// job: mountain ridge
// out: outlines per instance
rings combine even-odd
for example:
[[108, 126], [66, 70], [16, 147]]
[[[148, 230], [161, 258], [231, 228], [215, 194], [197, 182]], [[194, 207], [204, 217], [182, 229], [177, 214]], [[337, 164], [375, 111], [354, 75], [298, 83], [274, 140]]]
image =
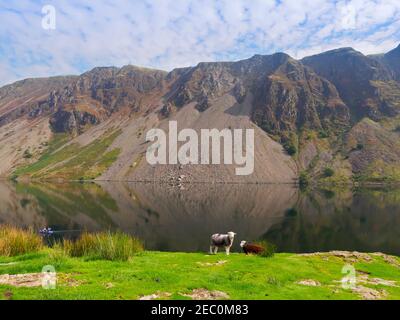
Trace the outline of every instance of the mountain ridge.
[[[97, 67], [78, 76], [26, 79], [0, 88], [0, 141], [4, 145], [0, 150], [0, 159], [4, 160], [0, 168], [0, 176], [48, 179], [109, 179], [116, 177], [120, 180], [173, 180], [178, 176], [186, 176], [189, 182], [203, 180], [222, 182], [296, 182], [300, 175], [307, 175], [313, 180], [329, 183], [365, 180], [398, 179], [397, 167], [400, 155], [396, 141], [400, 119], [399, 47], [381, 56], [366, 56], [351, 48], [341, 48], [297, 60], [284, 53], [268, 55], [255, 55], [247, 59], [233, 62], [202, 62], [193, 67], [175, 69], [169, 72], [129, 65], [121, 67]], [[231, 167], [222, 165], [219, 171], [215, 167], [163, 166], [158, 173], [142, 159], [146, 149], [145, 132], [154, 127], [166, 127], [166, 122], [178, 119], [181, 127], [206, 128], [256, 128], [256, 138], [260, 144], [255, 157], [260, 162], [253, 177], [236, 178]], [[64, 170], [68, 165], [77, 167], [73, 159], [92, 148], [98, 149], [99, 155], [88, 154], [85, 160], [89, 171], [93, 171], [90, 176], [75, 176], [72, 170]], [[383, 138], [388, 147], [378, 151], [372, 141]], [[390, 172], [375, 167], [379, 156]], [[361, 138], [362, 133], [371, 132], [370, 140]], [[327, 167], [335, 171], [331, 176], [327, 175]], [[72, 145], [71, 154], [63, 154]], [[57, 149], [48, 151], [58, 143]], [[393, 155], [386, 155], [392, 149]]]

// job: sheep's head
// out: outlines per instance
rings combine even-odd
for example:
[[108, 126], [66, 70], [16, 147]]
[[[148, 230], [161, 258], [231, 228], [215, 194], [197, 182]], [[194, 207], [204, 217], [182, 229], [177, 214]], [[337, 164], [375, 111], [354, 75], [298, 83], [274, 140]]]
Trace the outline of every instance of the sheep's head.
[[241, 241], [240, 246], [241, 247], [243, 248], [246, 244], [248, 242], [244, 241]]
[[236, 234], [237, 233], [232, 232], [228, 232], [228, 235], [230, 239], [233, 239]]

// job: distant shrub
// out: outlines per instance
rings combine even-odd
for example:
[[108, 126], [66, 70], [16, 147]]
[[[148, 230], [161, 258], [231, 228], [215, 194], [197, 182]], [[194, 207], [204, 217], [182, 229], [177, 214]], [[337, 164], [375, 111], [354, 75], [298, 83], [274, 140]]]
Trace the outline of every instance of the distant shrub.
[[323, 130], [320, 130], [318, 133], [319, 138], [324, 139], [324, 138], [328, 138], [329, 137], [329, 133]]
[[4, 256], [8, 257], [26, 254], [36, 252], [43, 248], [43, 244], [42, 239], [39, 235], [34, 233], [32, 229], [26, 230], [20, 229], [15, 227], [2, 225], [4, 226], [0, 226], [0, 256]]
[[400, 125], [396, 126], [397, 127], [393, 130], [396, 132], [400, 132]]
[[271, 134], [274, 131], [272, 126], [267, 120], [263, 119], [259, 121], [258, 122], [260, 127], [266, 132]]
[[287, 209], [285, 212], [285, 216], [288, 217], [296, 217], [298, 214], [297, 210], [294, 208], [289, 208], [291, 209]]
[[334, 191], [330, 190], [322, 190], [322, 192], [326, 199], [333, 199], [335, 196], [336, 195]]
[[276, 246], [273, 244], [265, 240], [263, 241], [256, 242], [256, 244], [263, 247], [264, 249], [259, 255], [259, 256], [269, 258], [269, 257], [273, 257], [276, 251]]
[[364, 145], [360, 143], [358, 145], [357, 143], [356, 149], [359, 150], [359, 151], [364, 149]]
[[327, 168], [324, 169], [323, 174], [325, 178], [326, 176], [326, 178], [334, 176], [335, 172], [332, 168], [327, 167]]
[[299, 183], [300, 187], [304, 187], [303, 188], [308, 186], [309, 184], [309, 180], [310, 180], [308, 175], [306, 171], [305, 173], [304, 171], [300, 173], [299, 178]]
[[30, 149], [26, 149], [23, 154], [23, 158], [28, 159], [32, 158], [32, 156], [33, 156], [29, 150]]
[[296, 146], [295, 146], [290, 142], [288, 142], [284, 144], [284, 147], [287, 153], [291, 156], [295, 155], [297, 153], [297, 149]]
[[136, 254], [144, 250], [143, 244], [137, 238], [118, 232], [114, 233], [106, 232], [92, 234], [84, 232], [78, 240], [74, 241], [66, 240], [63, 245], [65, 252], [72, 257], [86, 257], [94, 259], [101, 259], [114, 261], [118, 260], [125, 261], [131, 258]]

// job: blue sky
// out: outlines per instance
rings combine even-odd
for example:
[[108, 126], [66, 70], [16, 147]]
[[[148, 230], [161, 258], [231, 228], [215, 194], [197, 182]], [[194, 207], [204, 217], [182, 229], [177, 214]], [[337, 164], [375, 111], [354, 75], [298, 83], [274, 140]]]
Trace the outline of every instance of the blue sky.
[[[351, 46], [365, 54], [385, 52], [400, 44], [400, 0], [222, 0], [99, 0], [93, 1], [59, 0], [22, 0], [16, 1], [0, 0], [0, 85], [24, 78], [65, 74], [78, 74], [97, 66], [120, 66], [131, 64], [168, 70], [178, 67], [194, 65], [201, 61], [236, 60], [249, 57], [255, 54], [268, 54], [280, 51], [286, 52], [297, 58], [339, 47]], [[56, 10], [56, 30], [46, 30], [42, 28], [42, 7], [51, 4]]]

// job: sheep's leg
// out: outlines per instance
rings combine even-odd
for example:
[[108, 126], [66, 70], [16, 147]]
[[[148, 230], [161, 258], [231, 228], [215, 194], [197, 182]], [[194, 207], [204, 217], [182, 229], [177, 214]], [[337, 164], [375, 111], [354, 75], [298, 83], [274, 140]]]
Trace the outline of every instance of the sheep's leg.
[[211, 245], [210, 248], [210, 253], [211, 255], [214, 254], [214, 246]]
[[227, 254], [229, 257], [230, 253], [230, 247], [225, 247], [226, 252], [226, 256]]
[[218, 250], [218, 247], [216, 246], [215, 245], [214, 254], [217, 254]]

